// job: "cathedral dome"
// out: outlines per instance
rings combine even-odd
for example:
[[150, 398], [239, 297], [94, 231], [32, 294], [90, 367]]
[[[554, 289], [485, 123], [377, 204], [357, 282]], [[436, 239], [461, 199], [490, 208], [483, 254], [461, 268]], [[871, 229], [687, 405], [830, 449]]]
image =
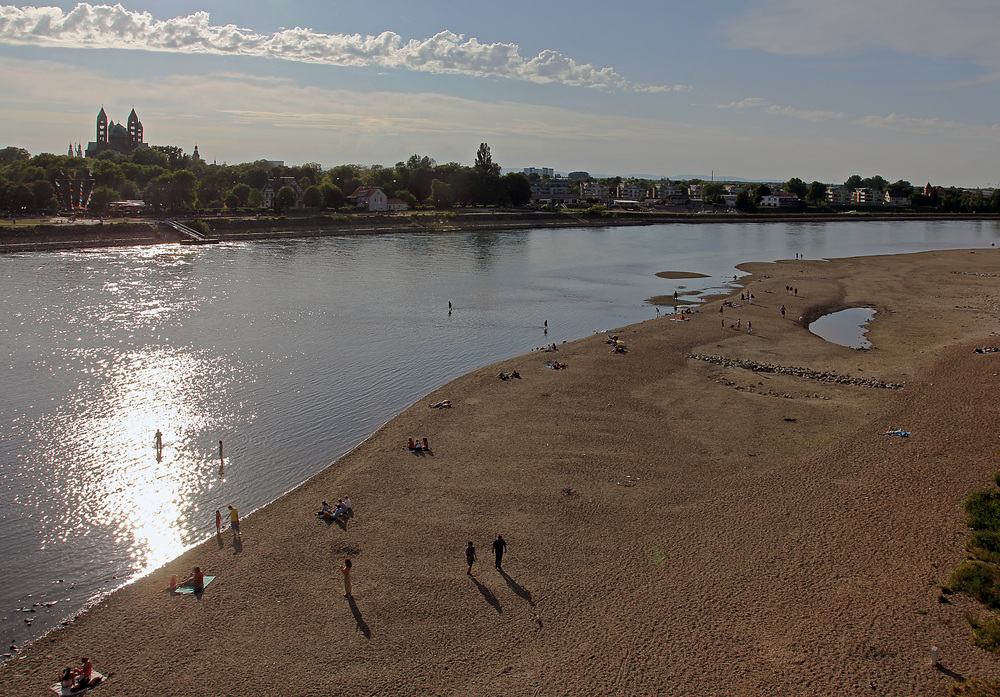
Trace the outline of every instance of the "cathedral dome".
[[119, 135], [128, 136], [128, 129], [120, 123], [112, 125], [109, 129], [109, 135]]

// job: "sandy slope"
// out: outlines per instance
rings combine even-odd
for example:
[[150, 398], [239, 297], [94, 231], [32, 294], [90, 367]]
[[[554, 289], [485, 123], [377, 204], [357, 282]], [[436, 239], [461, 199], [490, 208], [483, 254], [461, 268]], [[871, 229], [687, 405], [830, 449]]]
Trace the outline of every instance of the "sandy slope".
[[[981, 249], [807, 263], [750, 264], [755, 305], [725, 309], [723, 329], [716, 299], [685, 323], [660, 318], [620, 330], [631, 352], [615, 356], [598, 336], [562, 346], [558, 353], [522, 356], [460, 378], [421, 400], [319, 476], [243, 522], [243, 546], [235, 550], [230, 536], [210, 542], [126, 589], [0, 669], [3, 695], [39, 695], [64, 664], [87, 652], [99, 670], [115, 674], [98, 695], [211, 694], [340, 695], [654, 695], [941, 695], [955, 678], [997, 676], [998, 659], [970, 646], [964, 614], [976, 606], [965, 599], [937, 602], [952, 567], [964, 556], [963, 497], [1000, 470], [997, 385], [1000, 354], [974, 355], [974, 345], [999, 344], [1000, 255]], [[825, 343], [796, 320], [858, 303], [879, 309], [870, 336], [876, 348], [863, 353]], [[741, 369], [690, 358], [689, 354], [721, 356], [905, 385], [896, 389]], [[197, 564], [218, 578], [200, 600], [163, 593], [169, 575]], [[318, 503], [350, 492], [358, 515], [343, 528], [316, 521]], [[339, 564], [346, 554], [355, 560], [353, 603], [343, 599]], [[500, 531], [509, 543], [503, 576], [494, 569], [489, 544]], [[409, 435], [428, 435], [434, 455], [412, 455], [402, 447]], [[474, 579], [465, 574], [464, 547], [470, 539], [480, 551]], [[928, 667], [930, 645], [939, 645], [944, 671]], [[754, 335], [728, 328], [737, 319], [753, 321]], [[878, 435], [896, 426], [913, 432], [909, 439]], [[523, 379], [500, 382], [495, 373], [516, 368]], [[543, 367], [553, 357], [570, 365], [561, 372]], [[454, 409], [428, 409], [427, 404], [446, 397]]]

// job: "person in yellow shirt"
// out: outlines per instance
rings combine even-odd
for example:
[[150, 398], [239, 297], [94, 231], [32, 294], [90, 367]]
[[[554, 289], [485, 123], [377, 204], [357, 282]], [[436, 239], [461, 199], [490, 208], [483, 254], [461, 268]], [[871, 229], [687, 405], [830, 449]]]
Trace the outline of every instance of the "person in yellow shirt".
[[240, 526], [240, 522], [237, 509], [231, 505], [228, 506], [231, 526], [234, 535], [234, 539], [241, 540]]

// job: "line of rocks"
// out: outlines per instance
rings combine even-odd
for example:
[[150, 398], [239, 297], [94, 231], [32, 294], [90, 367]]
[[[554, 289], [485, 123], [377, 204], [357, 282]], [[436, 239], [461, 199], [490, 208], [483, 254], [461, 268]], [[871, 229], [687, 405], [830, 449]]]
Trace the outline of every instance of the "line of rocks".
[[726, 367], [746, 369], [753, 372], [782, 374], [805, 378], [828, 383], [844, 384], [883, 389], [902, 389], [903, 385], [899, 383], [891, 383], [876, 379], [842, 375], [836, 373], [791, 366], [784, 366], [709, 354], [687, 354], [686, 358], [698, 360]]

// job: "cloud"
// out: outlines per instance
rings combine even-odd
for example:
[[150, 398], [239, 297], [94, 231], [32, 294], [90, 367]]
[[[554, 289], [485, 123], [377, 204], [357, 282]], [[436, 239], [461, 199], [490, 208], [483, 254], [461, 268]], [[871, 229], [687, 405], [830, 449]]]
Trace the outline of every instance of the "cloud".
[[978, 140], [1000, 140], [1000, 124], [985, 125], [981, 124], [966, 124], [947, 119], [933, 118], [926, 119], [909, 117], [893, 113], [888, 116], [870, 115], [853, 120], [854, 125], [877, 129], [884, 129], [914, 134]]
[[872, 3], [868, 0], [839, 0], [825, 3], [796, 0], [755, 0], [745, 13], [727, 18], [721, 24], [721, 31], [732, 47], [755, 49], [782, 55], [817, 55], [866, 49], [890, 48], [902, 54], [929, 57], [949, 57], [970, 60], [983, 66], [1000, 67], [1000, 47], [995, 39], [1000, 32], [1000, 5], [990, 0], [887, 0]]
[[483, 43], [446, 30], [429, 38], [407, 40], [390, 31], [376, 35], [325, 34], [298, 27], [264, 35], [235, 25], [211, 25], [209, 12], [202, 11], [165, 20], [155, 20], [150, 13], [130, 11], [120, 6], [79, 4], [67, 13], [56, 7], [30, 7], [0, 6], [0, 42], [73, 48], [108, 48], [168, 52], [250, 56], [343, 67], [371, 67], [521, 80], [538, 83], [560, 83], [574, 86], [647, 92], [667, 91], [685, 88], [633, 84], [610, 67], [597, 68], [548, 49], [529, 59], [521, 56], [516, 43]]
[[760, 98], [752, 97], [724, 104], [714, 104], [715, 108], [740, 110], [745, 109], [764, 109], [768, 114], [782, 115], [815, 122], [844, 119], [846, 115], [842, 112], [837, 112], [817, 110], [804, 110], [772, 104]]

